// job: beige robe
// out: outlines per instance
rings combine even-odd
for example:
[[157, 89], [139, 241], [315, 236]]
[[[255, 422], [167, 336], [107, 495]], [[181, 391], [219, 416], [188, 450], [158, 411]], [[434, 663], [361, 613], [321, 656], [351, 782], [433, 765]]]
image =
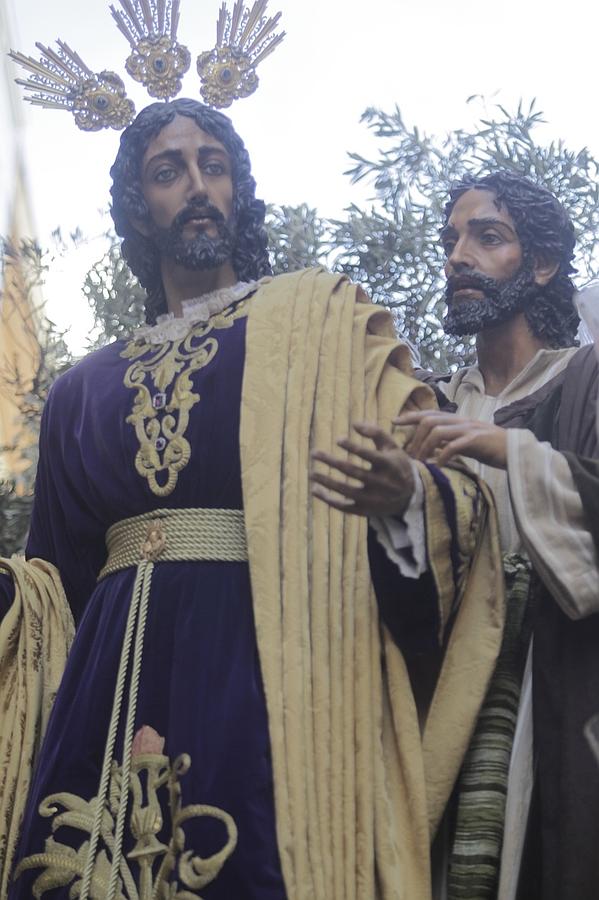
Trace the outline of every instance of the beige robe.
[[[509, 429], [508, 434], [508, 471], [486, 466], [474, 460], [467, 461], [492, 489], [496, 502], [503, 551], [524, 553], [529, 556], [542, 580], [566, 614], [574, 619], [599, 611], [598, 571], [599, 563], [592, 538], [586, 527], [582, 505], [565, 458], [547, 443], [541, 443], [526, 429]], [[498, 900], [515, 900], [520, 865], [532, 787], [532, 695], [530, 653], [524, 676], [510, 768]], [[559, 350], [541, 350], [506, 388], [497, 396], [485, 395], [482, 375], [476, 366], [465, 368], [454, 375], [449, 383], [439, 385], [448, 398], [457, 404], [459, 416], [492, 423], [496, 411], [535, 392], [565, 368], [575, 352], [576, 347]]]

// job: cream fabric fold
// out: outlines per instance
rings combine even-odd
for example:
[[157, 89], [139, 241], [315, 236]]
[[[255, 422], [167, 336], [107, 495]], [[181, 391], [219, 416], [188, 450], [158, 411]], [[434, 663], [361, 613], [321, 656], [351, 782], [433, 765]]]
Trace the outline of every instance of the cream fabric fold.
[[36, 755], [40, 746], [74, 635], [74, 625], [58, 572], [50, 563], [36, 559], [26, 561], [15, 557], [11, 559], [0, 559], [0, 570], [12, 576], [15, 586], [15, 599], [0, 625], [0, 896], [6, 898], [11, 864], [17, 841]]
[[[432, 733], [450, 741], [435, 746], [435, 798], [430, 811], [425, 778], [433, 760], [423, 750], [417, 713], [403, 656], [380, 624], [368, 566], [366, 520], [334, 511], [311, 497], [308, 480], [311, 448], [336, 450], [336, 438], [349, 432], [352, 421], [369, 420], [390, 428], [391, 418], [401, 410], [434, 404], [430, 390], [410, 377], [409, 350], [396, 342], [390, 314], [367, 302], [363, 292], [344, 278], [315, 269], [264, 282], [249, 308], [240, 433], [243, 490], [256, 631], [268, 711], [275, 786], [278, 844], [289, 900], [428, 900], [431, 894], [429, 864], [431, 826], [460, 764], [454, 748], [466, 746], [479, 707], [456, 717], [460, 696], [449, 698], [450, 710], [439, 700]], [[473, 619], [486, 633], [465, 635], [468, 644], [482, 637], [486, 656], [477, 671], [481, 702], [495, 657], [486, 659], [490, 644], [500, 645], [501, 601], [497, 587], [487, 614]], [[468, 652], [460, 641], [451, 644], [453, 656]]]
[[599, 594], [597, 582], [597, 555], [592, 535], [589, 531], [583, 506], [566, 458], [548, 443], [538, 441], [529, 430], [512, 428], [507, 431], [507, 451], [509, 486], [513, 512], [523, 544], [544, 584], [565, 614], [572, 619], [579, 619], [599, 612]]

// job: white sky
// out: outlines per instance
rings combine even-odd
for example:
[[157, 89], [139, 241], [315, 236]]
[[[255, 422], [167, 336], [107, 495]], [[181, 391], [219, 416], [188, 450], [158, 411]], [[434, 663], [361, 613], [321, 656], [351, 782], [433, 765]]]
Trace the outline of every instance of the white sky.
[[[432, 134], [470, 125], [481, 108], [464, 103], [469, 94], [483, 94], [513, 108], [521, 96], [526, 102], [535, 97], [549, 124], [540, 134], [548, 140], [561, 137], [572, 150], [586, 146], [599, 157], [599, 126], [597, 112], [597, 37], [599, 33], [599, 4], [586, 0], [506, 0], [494, 4], [471, 0], [283, 0], [270, 0], [270, 14], [280, 9], [287, 36], [281, 47], [259, 67], [261, 86], [253, 97], [235, 104], [229, 112], [250, 153], [259, 194], [268, 202], [315, 205], [323, 215], [336, 216], [351, 202], [362, 202], [372, 192], [364, 186], [351, 186], [343, 172], [348, 166], [347, 151], [369, 152], [376, 144], [359, 118], [369, 104], [390, 110], [397, 102], [406, 121]], [[108, 228], [109, 220], [98, 212], [108, 207], [109, 169], [118, 145], [117, 132], [80, 133], [69, 113], [29, 107], [26, 116], [29, 178], [38, 233], [42, 245], [57, 225], [67, 234], [78, 226], [90, 238]], [[16, 27], [15, 48], [35, 56], [35, 40], [51, 44], [61, 36], [93, 70], [112, 69], [122, 75], [129, 46], [112, 21], [107, 0], [11, 0]], [[84, 314], [86, 301], [77, 295], [85, 270], [101, 252], [100, 242], [69, 255], [50, 276], [49, 289], [52, 316], [63, 326], [73, 324], [72, 345], [79, 348], [89, 323]], [[215, 44], [215, 23], [220, 0], [182, 0], [178, 39], [191, 49], [193, 64], [184, 82], [183, 95], [199, 98], [195, 56]], [[130, 95], [139, 109], [152, 100], [125, 75]]]

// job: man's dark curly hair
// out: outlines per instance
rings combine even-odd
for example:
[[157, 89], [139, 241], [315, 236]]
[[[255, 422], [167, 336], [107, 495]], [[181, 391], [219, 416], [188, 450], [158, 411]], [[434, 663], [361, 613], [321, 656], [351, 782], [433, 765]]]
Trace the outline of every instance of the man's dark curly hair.
[[154, 323], [158, 315], [168, 310], [160, 270], [160, 257], [153, 242], [144, 236], [134, 227], [133, 220], [147, 220], [149, 213], [141, 188], [141, 162], [150, 143], [177, 115], [190, 117], [203, 130], [224, 145], [231, 159], [234, 192], [233, 211], [235, 230], [232, 264], [238, 278], [243, 281], [254, 280], [271, 273], [267, 249], [267, 238], [264, 226], [265, 204], [255, 197], [255, 182], [252, 176], [249, 156], [242, 141], [225, 115], [194, 100], [182, 98], [166, 103], [154, 103], [143, 109], [122, 135], [118, 154], [110, 172], [113, 182], [111, 189], [112, 203], [111, 212], [117, 234], [123, 238], [122, 253], [129, 266], [147, 293], [146, 318], [149, 323]]
[[528, 178], [508, 171], [500, 171], [478, 177], [470, 176], [452, 187], [445, 209], [446, 224], [458, 199], [467, 191], [473, 189], [483, 189], [493, 191], [498, 207], [504, 205], [513, 220], [522, 247], [524, 264], [531, 267], [535, 260], [558, 263], [558, 269], [547, 285], [538, 287], [524, 311], [527, 322], [533, 334], [553, 348], [572, 346], [575, 342], [579, 319], [573, 303], [574, 286], [570, 276], [576, 271], [572, 265], [576, 240], [573, 224], [565, 209], [551, 192]]

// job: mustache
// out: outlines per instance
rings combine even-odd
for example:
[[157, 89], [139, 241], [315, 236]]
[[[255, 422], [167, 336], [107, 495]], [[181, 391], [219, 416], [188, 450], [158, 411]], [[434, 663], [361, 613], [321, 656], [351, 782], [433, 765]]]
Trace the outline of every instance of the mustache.
[[190, 221], [197, 218], [205, 218], [212, 219], [218, 225], [224, 226], [226, 222], [225, 218], [221, 212], [214, 206], [208, 202], [196, 201], [191, 201], [187, 206], [176, 215], [172, 223], [171, 228], [176, 231], [179, 231]]
[[495, 279], [478, 272], [473, 272], [466, 274], [461, 274], [448, 277], [446, 287], [446, 300], [449, 301], [457, 291], [468, 289], [480, 291], [486, 295], [491, 294], [496, 294], [500, 286], [499, 282]]

